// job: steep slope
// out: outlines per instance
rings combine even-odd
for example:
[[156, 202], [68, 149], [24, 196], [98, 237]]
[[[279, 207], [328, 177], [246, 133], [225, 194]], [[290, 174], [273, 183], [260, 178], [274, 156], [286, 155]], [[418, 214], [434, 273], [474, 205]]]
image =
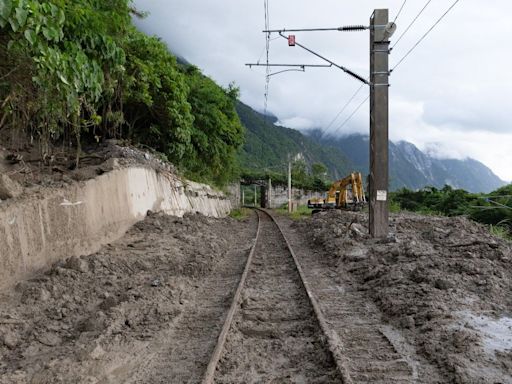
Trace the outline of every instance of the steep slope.
[[[389, 142], [390, 182], [390, 188], [394, 190], [403, 187], [418, 189], [428, 185], [437, 187], [441, 187], [447, 184], [455, 188], [460, 188], [472, 192], [489, 192], [506, 184], [487, 167], [483, 164], [473, 159], [469, 158], [463, 160], [451, 159], [437, 159], [422, 152], [414, 145], [408, 142]], [[335, 139], [329, 138], [329, 144], [335, 146], [346, 154], [349, 159], [355, 164], [355, 168], [367, 174], [369, 166], [369, 149], [368, 136], [362, 135], [351, 135]], [[314, 133], [312, 137], [319, 137]], [[321, 142], [326, 143], [324, 138]]]
[[354, 167], [346, 156], [338, 149], [318, 142], [296, 130], [278, 126], [272, 123], [275, 119], [263, 115], [255, 111], [243, 103], [238, 103], [237, 109], [241, 122], [246, 128], [246, 141], [240, 156], [241, 166], [250, 169], [258, 169], [267, 168], [277, 171], [284, 171], [288, 154], [294, 155], [301, 154], [309, 167], [314, 163], [323, 163], [328, 169], [328, 173], [331, 178], [339, 178], [349, 172]]

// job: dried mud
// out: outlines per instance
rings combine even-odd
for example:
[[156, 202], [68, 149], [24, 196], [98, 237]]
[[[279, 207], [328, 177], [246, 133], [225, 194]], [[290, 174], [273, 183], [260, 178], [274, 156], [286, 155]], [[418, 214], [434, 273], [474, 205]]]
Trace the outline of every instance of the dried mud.
[[334, 279], [340, 284], [346, 282], [345, 276], [355, 283], [355, 289], [374, 302], [381, 312], [382, 320], [391, 327], [389, 332], [382, 332], [395, 343], [401, 338], [414, 349], [410, 352], [426, 360], [438, 368], [441, 379], [432, 378], [430, 382], [477, 383], [512, 383], [512, 332], [510, 318], [512, 314], [512, 248], [510, 242], [492, 236], [485, 227], [462, 217], [448, 218], [410, 214], [392, 215], [390, 219], [391, 236], [383, 240], [370, 239], [367, 233], [367, 215], [333, 210], [315, 215], [311, 218], [291, 225], [292, 230], [315, 246], [319, 252], [313, 256], [319, 258], [339, 275]]
[[215, 383], [229, 384], [242, 383], [341, 383], [341, 378], [329, 349], [290, 253], [285, 242], [274, 223], [265, 215], [261, 215], [261, 230], [254, 256], [242, 294], [241, 307], [236, 314], [215, 375]]
[[[73, 257], [54, 265], [50, 269], [17, 284], [16, 288], [0, 294], [0, 383], [107, 383], [148, 382], [188, 382], [181, 381], [149, 379], [151, 368], [170, 347], [164, 343], [171, 343], [184, 361], [198, 361], [194, 345], [188, 340], [168, 338], [184, 321], [193, 330], [196, 336], [202, 334], [214, 344], [216, 337], [215, 323], [221, 326], [224, 309], [220, 307], [220, 318], [209, 319], [206, 328], [202, 327], [200, 310], [207, 307], [208, 301], [220, 301], [222, 306], [229, 305], [230, 285], [226, 284], [214, 292], [203, 285], [214, 276], [226, 274], [226, 264], [233, 265], [240, 264], [240, 270], [231, 271], [229, 278], [236, 282], [251, 244], [255, 231], [254, 218], [247, 221], [242, 225], [231, 218], [215, 219], [196, 214], [180, 218], [152, 213], [146, 220], [138, 223], [121, 239], [86, 257]], [[202, 339], [199, 345], [209, 354]], [[206, 355], [204, 367], [209, 359]]]
[[[194, 383], [200, 381], [214, 346], [253, 240], [256, 229], [254, 216], [242, 222], [191, 215], [179, 218], [152, 213], [146, 220], [135, 225], [124, 237], [89, 256], [65, 260], [0, 294], [0, 383]], [[391, 237], [383, 240], [370, 239], [367, 233], [367, 217], [363, 214], [332, 210], [298, 222], [281, 219], [327, 321], [340, 338], [353, 383], [512, 383], [512, 247], [510, 243], [490, 235], [485, 227], [463, 218], [428, 217], [411, 214], [391, 215]], [[304, 309], [263, 313], [261, 308], [278, 306], [284, 296], [266, 297], [280, 268], [266, 260], [270, 281], [246, 293], [240, 315], [235, 321], [238, 331], [229, 337], [233, 347], [224, 362], [225, 375], [218, 382], [265, 382], [265, 376], [243, 371], [272, 350], [272, 345], [259, 347], [255, 343], [277, 335], [310, 337], [308, 324], [299, 329], [292, 318], [303, 316]], [[322, 375], [313, 371], [277, 378], [275, 382], [323, 382]], [[284, 357], [299, 360], [312, 352], [284, 344], [290, 353]], [[247, 315], [255, 326], [248, 329], [240, 319]], [[284, 328], [269, 326], [275, 322]], [[285, 361], [276, 358], [273, 364]]]

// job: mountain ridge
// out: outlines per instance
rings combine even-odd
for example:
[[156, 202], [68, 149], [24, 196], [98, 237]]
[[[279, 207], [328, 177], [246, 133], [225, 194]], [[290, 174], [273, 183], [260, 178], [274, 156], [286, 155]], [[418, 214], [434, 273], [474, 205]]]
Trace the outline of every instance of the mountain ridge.
[[[284, 171], [288, 153], [301, 153], [309, 167], [315, 162], [321, 162], [327, 167], [329, 176], [334, 179], [338, 179], [355, 170], [368, 174], [369, 166], [369, 135], [354, 134], [335, 138], [331, 137], [322, 137], [320, 129], [305, 131], [301, 131], [273, 124], [275, 120], [256, 111], [246, 104], [238, 102], [237, 109], [240, 119], [246, 128], [246, 142], [239, 157], [243, 167], [250, 169], [272, 168], [278, 166]], [[472, 192], [489, 192], [507, 184], [486, 166], [477, 160], [470, 158], [462, 159], [439, 159], [423, 152], [410, 142], [402, 141], [395, 142], [389, 141], [390, 190], [396, 190], [404, 187], [415, 190], [430, 186], [442, 188], [445, 184]]]

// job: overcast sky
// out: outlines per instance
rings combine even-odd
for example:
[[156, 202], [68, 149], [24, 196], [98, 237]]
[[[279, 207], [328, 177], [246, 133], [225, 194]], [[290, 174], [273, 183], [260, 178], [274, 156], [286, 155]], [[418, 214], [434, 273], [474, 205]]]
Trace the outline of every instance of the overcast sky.
[[[472, 157], [484, 163], [504, 180], [512, 181], [512, 85], [510, 44], [512, 4], [511, 0], [460, 0], [453, 9], [393, 73], [390, 80], [390, 139], [405, 140], [436, 156], [457, 158]], [[244, 63], [265, 62], [264, 0], [135, 0], [136, 8], [149, 12], [148, 18], [135, 22], [145, 32], [160, 36], [174, 52], [201, 68], [203, 72], [224, 86], [234, 81], [240, 88], [242, 101], [259, 111], [264, 109], [265, 67], [247, 68]], [[331, 124], [344, 105], [360, 86], [359, 82], [337, 68], [307, 68], [305, 72], [288, 72], [271, 77], [267, 110], [278, 117], [282, 125], [297, 129], [322, 128], [336, 134], [369, 133], [368, 102], [344, 125], [343, 123], [369, 93], [366, 85], [343, 113]], [[271, 29], [290, 28], [323, 28], [358, 24], [367, 25], [374, 8], [389, 8], [390, 20], [394, 19], [404, 0], [363, 0], [359, 1], [335, 0], [268, 0]], [[368, 31], [358, 32], [317, 32], [295, 33], [297, 41], [337, 63], [367, 77], [369, 69], [369, 54]], [[454, 0], [432, 0], [424, 12], [393, 49], [389, 66], [394, 66], [449, 7]], [[273, 34], [269, 54], [271, 63], [305, 63], [324, 64], [321, 60], [297, 47], [288, 47], [287, 41]], [[391, 40], [392, 46], [429, 0], [408, 0], [397, 20], [397, 30]]]

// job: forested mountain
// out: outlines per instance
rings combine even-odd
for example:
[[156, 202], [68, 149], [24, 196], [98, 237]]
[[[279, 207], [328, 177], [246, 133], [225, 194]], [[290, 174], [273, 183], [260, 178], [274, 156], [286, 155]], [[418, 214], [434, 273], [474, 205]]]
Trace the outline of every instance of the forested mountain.
[[[424, 153], [411, 143], [400, 140], [400, 142], [389, 142], [390, 188], [394, 190], [403, 187], [413, 189], [419, 189], [427, 185], [442, 188], [445, 184], [457, 188], [464, 189], [471, 192], [489, 192], [507, 184], [482, 163], [470, 158], [462, 160], [452, 159], [438, 159]], [[335, 146], [345, 153], [352, 161], [358, 170], [366, 173], [369, 167], [369, 137], [364, 135], [351, 135], [345, 137], [324, 139], [324, 142]], [[311, 137], [318, 137], [317, 134]]]
[[[315, 162], [322, 162], [328, 169], [328, 173], [331, 178], [338, 178], [356, 169], [367, 175], [369, 167], [369, 137], [362, 135], [353, 135], [337, 138], [327, 137], [320, 139], [319, 130], [310, 131], [305, 134], [295, 130], [274, 125], [261, 114], [240, 102], [237, 107], [241, 121], [247, 128], [246, 139], [241, 156], [242, 166], [250, 169], [270, 167], [280, 164], [284, 164], [288, 153], [294, 154], [301, 153], [309, 165]], [[389, 142], [390, 172], [390, 189], [395, 190], [403, 187], [418, 189], [428, 186], [442, 188], [445, 184], [473, 192], [488, 192], [505, 185], [488, 167], [473, 159], [458, 160], [454, 159], [436, 159], [422, 152], [410, 142]]]
[[240, 155], [241, 166], [246, 169], [255, 170], [267, 169], [279, 172], [285, 172], [288, 159], [288, 155], [294, 156], [298, 155], [304, 159], [309, 169], [313, 163], [322, 163], [327, 167], [329, 178], [339, 178], [349, 172], [353, 166], [346, 156], [339, 149], [318, 143], [307, 136], [296, 130], [274, 125], [276, 119], [257, 112], [240, 101], [237, 105], [237, 111], [242, 123], [246, 128], [246, 139]]

